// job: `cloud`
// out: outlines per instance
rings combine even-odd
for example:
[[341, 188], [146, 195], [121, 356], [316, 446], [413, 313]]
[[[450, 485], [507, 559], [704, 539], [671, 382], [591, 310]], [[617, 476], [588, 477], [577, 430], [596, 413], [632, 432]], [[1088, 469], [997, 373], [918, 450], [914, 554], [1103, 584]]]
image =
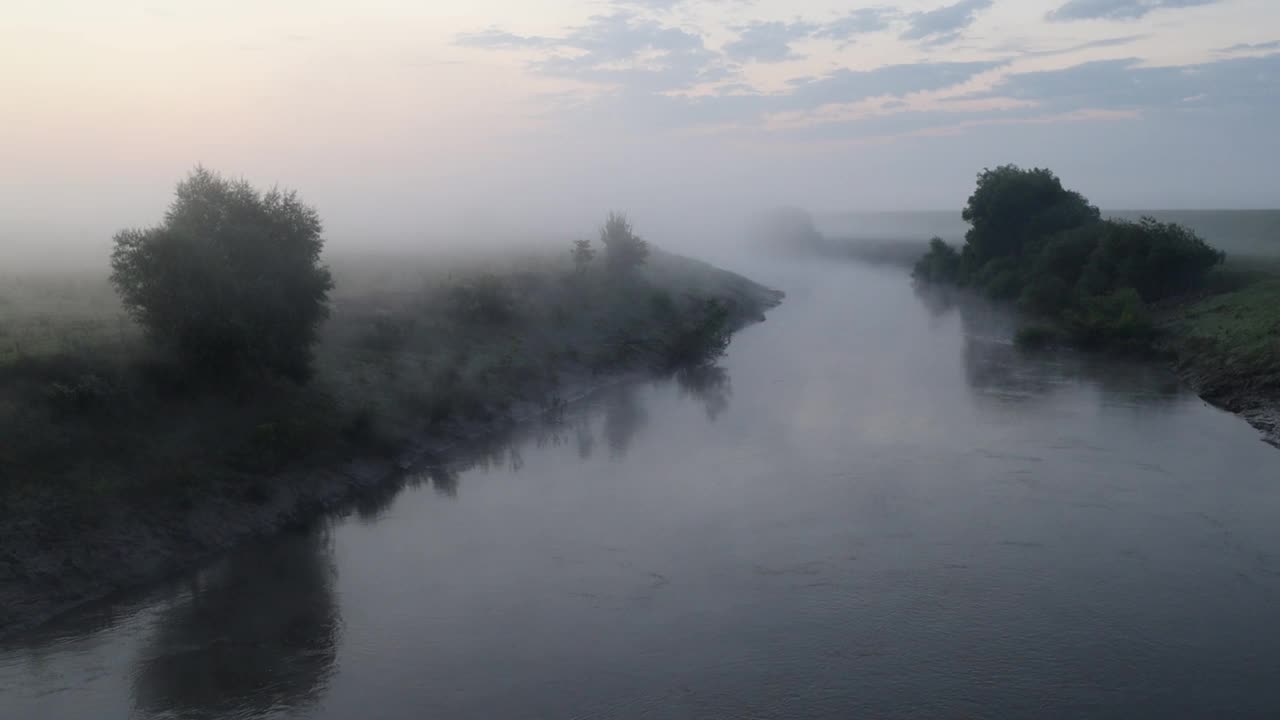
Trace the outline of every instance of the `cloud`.
[[1222, 0], [1070, 0], [1063, 5], [1047, 14], [1046, 19], [1056, 22], [1095, 19], [1118, 20], [1128, 20], [1139, 19], [1156, 10], [1184, 8], [1214, 4]]
[[584, 128], [596, 128], [605, 123], [628, 132], [681, 132], [730, 128], [743, 131], [770, 125], [769, 118], [783, 113], [802, 122], [804, 118], [821, 116], [831, 108], [879, 98], [888, 103], [901, 96], [947, 88], [966, 82], [977, 74], [999, 66], [995, 63], [923, 63], [889, 66], [863, 71], [842, 69], [823, 77], [804, 79], [792, 83], [788, 92], [771, 94], [754, 91], [748, 87], [723, 88], [720, 94], [683, 95], [655, 94], [646, 95], [624, 94], [601, 97], [588, 105], [577, 104], [566, 108]]
[[1000, 62], [941, 62], [893, 65], [862, 71], [841, 68], [827, 76], [797, 85], [791, 93], [779, 102], [786, 109], [816, 108], [826, 104], [847, 103], [879, 96], [901, 96], [913, 93], [938, 90], [961, 84], [978, 74], [1000, 67]]
[[1259, 43], [1242, 43], [1219, 49], [1217, 52], [1223, 53], [1280, 50], [1280, 40], [1276, 40]]
[[556, 44], [570, 50], [573, 54], [557, 54], [535, 63], [534, 70], [547, 75], [618, 85], [629, 91], [654, 92], [682, 89], [696, 84], [724, 78], [729, 72], [718, 54], [706, 48], [701, 36], [648, 19], [642, 19], [626, 13], [592, 17], [587, 25], [577, 28]]
[[844, 17], [826, 24], [815, 32], [814, 36], [833, 40], [848, 41], [857, 35], [881, 31], [889, 28], [889, 20], [894, 16], [891, 11], [881, 8], [866, 8], [852, 11]]
[[756, 22], [737, 29], [740, 38], [724, 46], [725, 53], [732, 59], [737, 61], [778, 62], [796, 57], [789, 46], [791, 42], [808, 37], [818, 28], [810, 23], [798, 22], [789, 23], [779, 22]]
[[725, 46], [725, 53], [734, 61], [776, 62], [796, 58], [790, 47], [792, 42], [810, 37], [840, 41], [847, 45], [858, 35], [873, 33], [887, 29], [894, 14], [890, 11], [882, 8], [866, 8], [853, 11], [840, 18], [824, 24], [816, 24], [808, 22], [756, 22], [735, 29], [739, 34], [739, 39]]
[[1150, 36], [1145, 34], [1134, 34], [1124, 36], [1105, 38], [1057, 48], [1033, 50], [1017, 44], [1008, 44], [999, 48], [993, 48], [1002, 51], [1011, 51], [1027, 57], [1049, 57], [1069, 54], [1083, 50], [1124, 46]]
[[615, 0], [614, 5], [620, 7], [634, 8], [651, 10], [668, 11], [680, 5], [684, 4], [687, 0]]
[[628, 91], [655, 92], [675, 90], [725, 77], [729, 73], [719, 54], [706, 48], [701, 36], [626, 12], [594, 16], [582, 25], [559, 37], [517, 35], [495, 27], [480, 32], [461, 34], [455, 41], [462, 46], [490, 49], [530, 49], [546, 51], [544, 55], [531, 63], [531, 69], [543, 75], [617, 85]]
[[909, 40], [920, 40], [930, 44], [944, 44], [958, 39], [960, 32], [973, 23], [978, 12], [993, 5], [993, 0], [961, 0], [953, 4], [941, 7], [931, 11], [914, 13], [909, 16], [909, 28], [901, 34], [901, 38]]
[[553, 47], [563, 41], [552, 38], [533, 36], [523, 36], [504, 31], [495, 26], [483, 31], [472, 33], [464, 33], [456, 38], [456, 43], [463, 46], [492, 49], [539, 48]]
[[[695, 0], [612, 0], [609, 4], [617, 8], [665, 13], [673, 10], [678, 7], [690, 4]], [[701, 0], [701, 4], [716, 5], [752, 5], [756, 0]]]
[[1266, 56], [1238, 58], [1194, 65], [1169, 67], [1145, 67], [1136, 59], [1096, 61], [1058, 70], [1010, 75], [992, 91], [1004, 97], [1037, 101], [1040, 105], [1062, 109], [1095, 108], [1101, 109], [1168, 110], [1185, 106], [1186, 98], [1199, 98], [1217, 109], [1232, 107], [1280, 110], [1280, 53]]

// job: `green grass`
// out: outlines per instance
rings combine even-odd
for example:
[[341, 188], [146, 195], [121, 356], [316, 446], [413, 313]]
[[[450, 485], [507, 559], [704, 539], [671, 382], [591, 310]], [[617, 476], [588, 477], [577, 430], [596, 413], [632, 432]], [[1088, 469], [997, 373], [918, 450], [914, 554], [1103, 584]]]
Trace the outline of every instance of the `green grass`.
[[1229, 288], [1184, 306], [1170, 327], [1173, 337], [1171, 345], [1181, 364], [1196, 373], [1207, 393], [1246, 390], [1266, 394], [1280, 393], [1280, 261], [1266, 262], [1236, 261], [1225, 266], [1215, 286]]

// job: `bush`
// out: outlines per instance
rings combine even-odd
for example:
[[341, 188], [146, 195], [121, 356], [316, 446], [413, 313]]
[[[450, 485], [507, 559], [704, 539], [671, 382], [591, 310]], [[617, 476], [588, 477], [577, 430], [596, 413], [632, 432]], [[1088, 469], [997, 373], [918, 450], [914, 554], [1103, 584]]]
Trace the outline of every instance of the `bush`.
[[[957, 253], [935, 238], [926, 254], [918, 261], [914, 274], [919, 279], [974, 286], [997, 300], [1017, 298], [1020, 308], [1059, 327], [1065, 337], [1076, 344], [1094, 346], [1117, 345], [1129, 347], [1152, 342], [1156, 333], [1145, 305], [1202, 287], [1211, 269], [1225, 258], [1187, 228], [1146, 218], [1137, 223], [1100, 219], [1098, 210], [1078, 193], [1064, 189], [1057, 177], [1047, 170], [1004, 166], [979, 174], [978, 186], [963, 213], [971, 226], [961, 253]], [[1020, 344], [1035, 344], [1047, 339], [1039, 329], [1029, 329], [1019, 337]]]
[[667, 369], [707, 365], [722, 357], [730, 344], [732, 331], [731, 310], [726, 303], [713, 299], [690, 299], [676, 316], [667, 316], [668, 329], [660, 348], [660, 363]]
[[1012, 299], [1018, 296], [1022, 288], [1022, 281], [1018, 265], [1010, 258], [997, 258], [983, 266], [975, 278], [975, 284], [989, 296], [995, 299]]
[[1064, 312], [1063, 319], [1066, 333], [1073, 343], [1086, 348], [1110, 346], [1122, 349], [1143, 350], [1148, 347], [1156, 331], [1148, 310], [1138, 293], [1132, 288], [1125, 288], [1103, 295], [1086, 296], [1078, 305]]
[[1049, 275], [1031, 279], [1027, 285], [1022, 289], [1018, 302], [1020, 308], [1035, 315], [1052, 317], [1060, 315], [1070, 304], [1072, 300], [1072, 289], [1065, 281], [1055, 276]]
[[161, 224], [147, 229], [127, 229], [116, 234], [111, 259], [113, 283], [127, 309], [156, 343], [175, 352], [189, 372], [204, 376], [264, 371], [302, 381], [311, 375], [312, 347], [320, 324], [328, 315], [328, 294], [334, 284], [327, 268], [320, 264], [322, 222], [314, 209], [302, 203], [293, 192], [274, 189], [262, 195], [245, 181], [232, 181], [199, 167], [177, 186], [175, 198]]
[[935, 237], [930, 240], [928, 252], [918, 260], [913, 269], [913, 277], [930, 282], [950, 282], [954, 283], [960, 281], [960, 254], [956, 249], [946, 244], [941, 238]]
[[1224, 254], [1209, 246], [1193, 232], [1176, 224], [1168, 224], [1146, 217], [1137, 223], [1122, 221], [1108, 221], [1098, 226], [1098, 241], [1081, 275], [1081, 289], [1090, 294], [1102, 294], [1128, 287], [1133, 287], [1144, 300], [1155, 301], [1189, 291], [1201, 285], [1211, 269], [1223, 261]]

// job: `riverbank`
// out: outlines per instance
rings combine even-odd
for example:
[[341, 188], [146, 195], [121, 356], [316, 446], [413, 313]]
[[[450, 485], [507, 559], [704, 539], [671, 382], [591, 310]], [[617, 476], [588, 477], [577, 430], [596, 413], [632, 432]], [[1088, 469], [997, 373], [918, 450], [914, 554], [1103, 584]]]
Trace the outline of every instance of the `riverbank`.
[[[1201, 291], [1167, 301], [1153, 312], [1158, 331], [1154, 355], [1168, 362], [1183, 381], [1208, 403], [1242, 417], [1261, 433], [1265, 441], [1280, 448], [1280, 260], [1274, 257], [1229, 254], [1223, 266], [1213, 269]], [[927, 243], [899, 240], [836, 239], [827, 240], [816, 250], [822, 256], [909, 270], [928, 248]]]
[[[575, 273], [559, 255], [529, 253], [500, 264], [491, 258], [427, 268], [419, 260], [336, 261], [335, 310], [317, 350], [317, 379], [305, 388], [275, 381], [232, 390], [186, 387], [147, 355], [134, 328], [120, 321], [89, 279], [57, 285], [56, 302], [36, 303], [34, 289], [0, 303], [17, 350], [0, 364], [0, 479], [0, 636], [30, 626], [70, 606], [180, 570], [246, 539], [309, 521], [321, 513], [400, 481], [405, 471], [440, 457], [459, 440], [497, 432], [538, 414], [552, 413], [602, 385], [669, 369], [718, 343], [780, 301], [780, 293], [698, 261], [655, 251], [640, 275], [623, 282], [594, 273]], [[33, 308], [49, 310], [42, 318], [19, 317]]]
[[1161, 347], [1169, 353], [1179, 374], [1207, 401], [1243, 417], [1262, 433], [1267, 442], [1280, 447], [1280, 261], [1263, 258], [1231, 258], [1210, 280], [1209, 287], [1201, 296], [1184, 300], [1161, 312], [1163, 336]]

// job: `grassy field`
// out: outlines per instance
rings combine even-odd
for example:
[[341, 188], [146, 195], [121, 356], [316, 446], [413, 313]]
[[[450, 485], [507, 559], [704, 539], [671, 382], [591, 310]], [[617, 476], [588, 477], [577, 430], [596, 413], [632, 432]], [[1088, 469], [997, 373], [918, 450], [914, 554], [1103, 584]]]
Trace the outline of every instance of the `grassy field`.
[[1180, 306], [1168, 327], [1171, 335], [1170, 345], [1181, 367], [1189, 372], [1209, 397], [1248, 394], [1260, 397], [1280, 397], [1280, 258], [1232, 257], [1211, 279], [1208, 296]]

